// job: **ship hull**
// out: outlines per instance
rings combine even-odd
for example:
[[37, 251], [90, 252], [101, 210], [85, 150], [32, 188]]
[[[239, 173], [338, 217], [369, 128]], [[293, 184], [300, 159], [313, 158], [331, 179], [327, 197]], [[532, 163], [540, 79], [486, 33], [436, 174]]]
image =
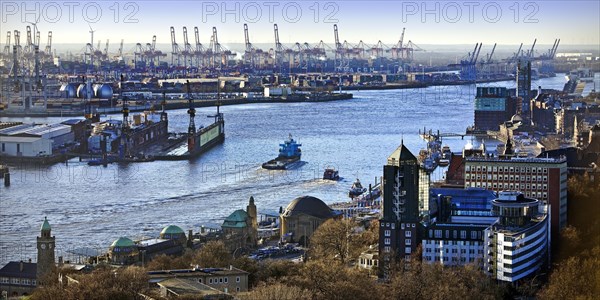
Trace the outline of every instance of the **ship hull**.
[[[221, 120], [214, 123], [207, 127], [203, 128], [196, 133], [195, 137], [195, 147], [194, 151], [186, 151], [180, 154], [174, 153], [169, 153], [156, 155], [152, 158], [156, 160], [187, 160], [195, 158], [209, 150], [215, 146], [224, 142], [225, 138], [224, 127], [224, 121]], [[185, 141], [184, 144], [178, 147], [187, 147], [187, 143]]]
[[262, 164], [262, 168], [270, 170], [286, 170], [295, 168], [302, 164], [301, 160], [300, 162], [300, 157], [295, 157], [291, 158], [278, 158], [274, 159]]

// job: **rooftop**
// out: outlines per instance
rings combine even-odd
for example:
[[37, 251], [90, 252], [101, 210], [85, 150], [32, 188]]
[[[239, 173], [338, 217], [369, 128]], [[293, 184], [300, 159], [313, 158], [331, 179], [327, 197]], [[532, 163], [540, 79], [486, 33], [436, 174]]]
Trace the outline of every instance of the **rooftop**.
[[248, 216], [247, 212], [241, 209], [235, 211], [227, 217], [224, 221], [222, 225], [222, 227], [235, 228], [240, 228], [247, 227], [247, 223], [246, 222], [248, 218]]
[[224, 293], [220, 291], [204, 284], [200, 283], [195, 280], [189, 280], [178, 278], [170, 278], [157, 282], [158, 285], [165, 288], [169, 290], [173, 293], [179, 296], [188, 295], [203, 295], [214, 295], [220, 294]]
[[286, 208], [282, 215], [284, 217], [289, 217], [296, 216], [302, 214], [313, 216], [318, 218], [325, 219], [335, 216], [336, 214], [330, 207], [321, 200], [315, 197], [309, 196], [303, 196], [294, 199]]
[[[37, 263], [21, 262], [12, 261], [10, 262], [0, 269], [0, 277], [10, 277], [25, 278], [36, 279]], [[21, 271], [21, 263], [23, 268]]]
[[126, 237], [120, 237], [111, 244], [111, 247], [128, 247], [135, 246], [135, 243], [130, 239]]
[[507, 158], [493, 157], [467, 157], [466, 160], [468, 162], [500, 162], [523, 163], [561, 163], [566, 162], [566, 157], [552, 158], [527, 157], [523, 158], [524, 157], [511, 157]]
[[208, 276], [215, 276], [236, 275], [249, 274], [245, 271], [231, 266], [228, 268], [201, 268], [185, 269], [163, 270], [149, 271], [148, 274], [151, 278], [178, 277], [185, 277]]
[[163, 234], [184, 234], [184, 231], [179, 227], [175, 225], [170, 225], [166, 227], [160, 232], [161, 236]]

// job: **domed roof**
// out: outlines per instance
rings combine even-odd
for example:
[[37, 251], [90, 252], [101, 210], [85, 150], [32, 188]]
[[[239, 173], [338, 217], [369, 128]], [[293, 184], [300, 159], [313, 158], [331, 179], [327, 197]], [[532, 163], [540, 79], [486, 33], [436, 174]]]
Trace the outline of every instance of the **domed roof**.
[[324, 219], [336, 216], [332, 209], [321, 200], [315, 197], [309, 196], [303, 196], [295, 199], [288, 205], [282, 215], [285, 217], [295, 216], [300, 214], [304, 214]]
[[135, 246], [135, 243], [130, 239], [126, 237], [120, 237], [111, 244], [111, 247], [130, 247]]
[[45, 217], [44, 221], [41, 227], [41, 231], [50, 231], [51, 229], [51, 227], [47, 219], [47, 217]]
[[175, 225], [170, 225], [166, 227], [160, 232], [161, 235], [166, 234], [184, 234], [184, 231], [179, 227]]

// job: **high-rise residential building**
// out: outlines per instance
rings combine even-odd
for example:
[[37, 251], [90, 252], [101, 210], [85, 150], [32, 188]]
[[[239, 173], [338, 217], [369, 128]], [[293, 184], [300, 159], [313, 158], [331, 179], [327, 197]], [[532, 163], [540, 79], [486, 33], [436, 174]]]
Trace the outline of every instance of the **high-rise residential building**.
[[551, 215], [552, 239], [556, 240], [561, 229], [567, 225], [567, 163], [566, 158], [546, 158], [488, 157], [467, 157], [465, 164], [465, 187], [479, 187], [498, 192], [508, 190], [522, 192], [525, 197], [537, 199], [545, 203], [550, 204], [552, 208]]
[[485, 230], [484, 254], [485, 252], [484, 268], [491, 276], [500, 281], [515, 282], [532, 275], [548, 265], [550, 254], [551, 227], [550, 223], [552, 207], [536, 199], [528, 198], [518, 192], [500, 192], [498, 199], [492, 200], [492, 210], [494, 215], [498, 217], [497, 221]]
[[387, 163], [384, 167], [383, 186], [383, 217], [380, 221], [379, 239], [380, 275], [385, 277], [387, 268], [391, 262], [400, 259], [410, 259], [420, 242], [421, 222], [425, 216], [429, 216], [429, 173], [422, 168], [418, 159], [402, 143], [388, 158]]

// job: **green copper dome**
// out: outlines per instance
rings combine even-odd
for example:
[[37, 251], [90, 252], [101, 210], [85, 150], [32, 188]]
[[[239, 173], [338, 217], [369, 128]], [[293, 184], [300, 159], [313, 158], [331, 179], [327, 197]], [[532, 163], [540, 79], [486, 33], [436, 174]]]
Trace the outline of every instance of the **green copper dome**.
[[175, 225], [170, 225], [166, 227], [160, 232], [161, 235], [168, 234], [184, 234], [184, 231], [179, 227]]
[[47, 219], [47, 217], [45, 217], [44, 221], [41, 227], [41, 231], [50, 231], [51, 229], [51, 227]]
[[111, 247], [130, 247], [135, 246], [135, 243], [130, 239], [126, 237], [120, 237], [111, 244]]

